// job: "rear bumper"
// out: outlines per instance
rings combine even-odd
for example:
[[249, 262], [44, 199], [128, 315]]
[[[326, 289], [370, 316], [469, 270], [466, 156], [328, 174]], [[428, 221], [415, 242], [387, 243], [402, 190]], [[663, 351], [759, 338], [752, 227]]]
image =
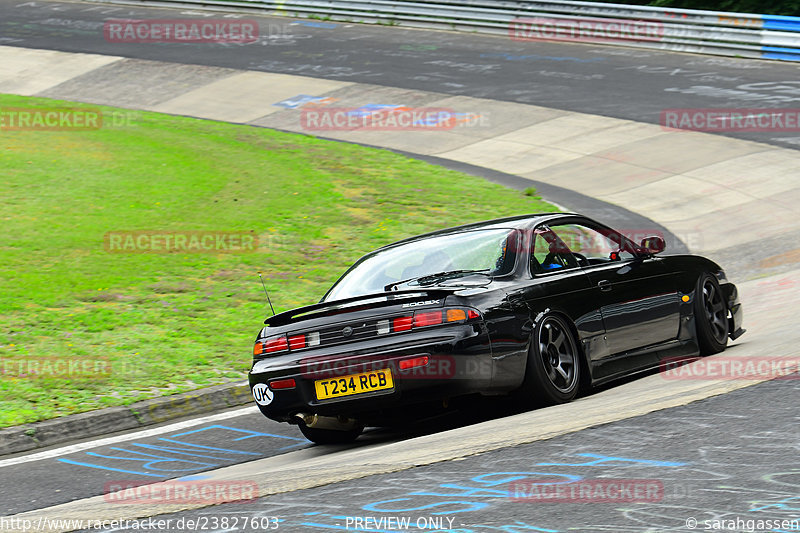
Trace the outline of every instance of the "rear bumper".
[[[316, 414], [323, 416], [341, 416], [363, 420], [380, 420], [396, 412], [405, 411], [408, 406], [481, 392], [491, 386], [494, 369], [487, 335], [469, 325], [461, 325], [448, 328], [447, 335], [443, 337], [440, 330], [436, 338], [426, 335], [403, 335], [402, 345], [391, 346], [362, 343], [337, 347], [337, 352], [319, 355], [310, 350], [302, 357], [288, 355], [272, 358], [266, 371], [248, 374], [251, 391], [259, 382], [271, 387], [272, 397], [268, 404], [256, 403], [263, 414], [273, 420], [284, 422], [296, 422], [295, 415], [299, 413]], [[344, 377], [387, 368], [392, 374], [393, 388], [321, 400], [316, 397], [315, 381]], [[400, 361], [427, 356], [428, 364], [401, 371]], [[271, 381], [293, 379], [296, 387], [276, 389], [270, 386]]]

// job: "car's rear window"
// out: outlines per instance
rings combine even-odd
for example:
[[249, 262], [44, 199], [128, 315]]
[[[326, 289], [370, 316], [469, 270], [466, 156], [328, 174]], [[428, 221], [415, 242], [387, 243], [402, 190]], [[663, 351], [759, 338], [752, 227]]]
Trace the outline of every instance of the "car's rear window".
[[360, 260], [338, 281], [324, 300], [328, 301], [384, 291], [384, 287], [390, 284], [436, 273], [458, 270], [481, 270], [492, 276], [508, 274], [513, 270], [518, 246], [518, 231], [506, 228], [493, 228], [432, 237], [392, 247], [369, 254]]

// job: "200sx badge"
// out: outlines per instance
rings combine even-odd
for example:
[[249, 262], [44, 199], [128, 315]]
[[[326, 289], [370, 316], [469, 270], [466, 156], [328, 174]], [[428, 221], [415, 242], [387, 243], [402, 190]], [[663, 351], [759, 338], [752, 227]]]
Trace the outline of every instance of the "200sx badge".
[[434, 300], [429, 300], [417, 302], [402, 304], [401, 308], [408, 308], [421, 306], [438, 304], [441, 301], [438, 299]]

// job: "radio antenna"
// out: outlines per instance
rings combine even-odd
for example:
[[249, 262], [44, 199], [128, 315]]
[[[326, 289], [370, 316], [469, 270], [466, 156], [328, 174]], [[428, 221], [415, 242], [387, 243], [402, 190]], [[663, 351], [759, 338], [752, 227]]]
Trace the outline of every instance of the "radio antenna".
[[260, 279], [268, 302], [273, 316], [275, 315], [274, 309], [267, 291], [261, 272], [259, 272], [258, 275]]

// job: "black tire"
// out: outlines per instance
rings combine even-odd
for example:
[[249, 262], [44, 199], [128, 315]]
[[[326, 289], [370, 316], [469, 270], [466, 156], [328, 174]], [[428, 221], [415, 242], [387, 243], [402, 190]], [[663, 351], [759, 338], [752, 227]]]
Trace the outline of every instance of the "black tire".
[[302, 423], [298, 426], [302, 433], [308, 440], [318, 444], [344, 444], [353, 442], [363, 432], [363, 426], [357, 426], [352, 429], [343, 431], [327, 429], [311, 428]]
[[529, 352], [523, 384], [518, 393], [518, 397], [527, 407], [552, 405], [569, 402], [575, 398], [579, 390], [581, 381], [581, 354], [571, 329], [564, 319], [556, 315], [546, 315], [535, 328]]
[[697, 341], [700, 348], [701, 355], [711, 355], [722, 352], [727, 346], [729, 329], [728, 310], [722, 291], [716, 277], [705, 272], [698, 279], [695, 292], [694, 307]]

